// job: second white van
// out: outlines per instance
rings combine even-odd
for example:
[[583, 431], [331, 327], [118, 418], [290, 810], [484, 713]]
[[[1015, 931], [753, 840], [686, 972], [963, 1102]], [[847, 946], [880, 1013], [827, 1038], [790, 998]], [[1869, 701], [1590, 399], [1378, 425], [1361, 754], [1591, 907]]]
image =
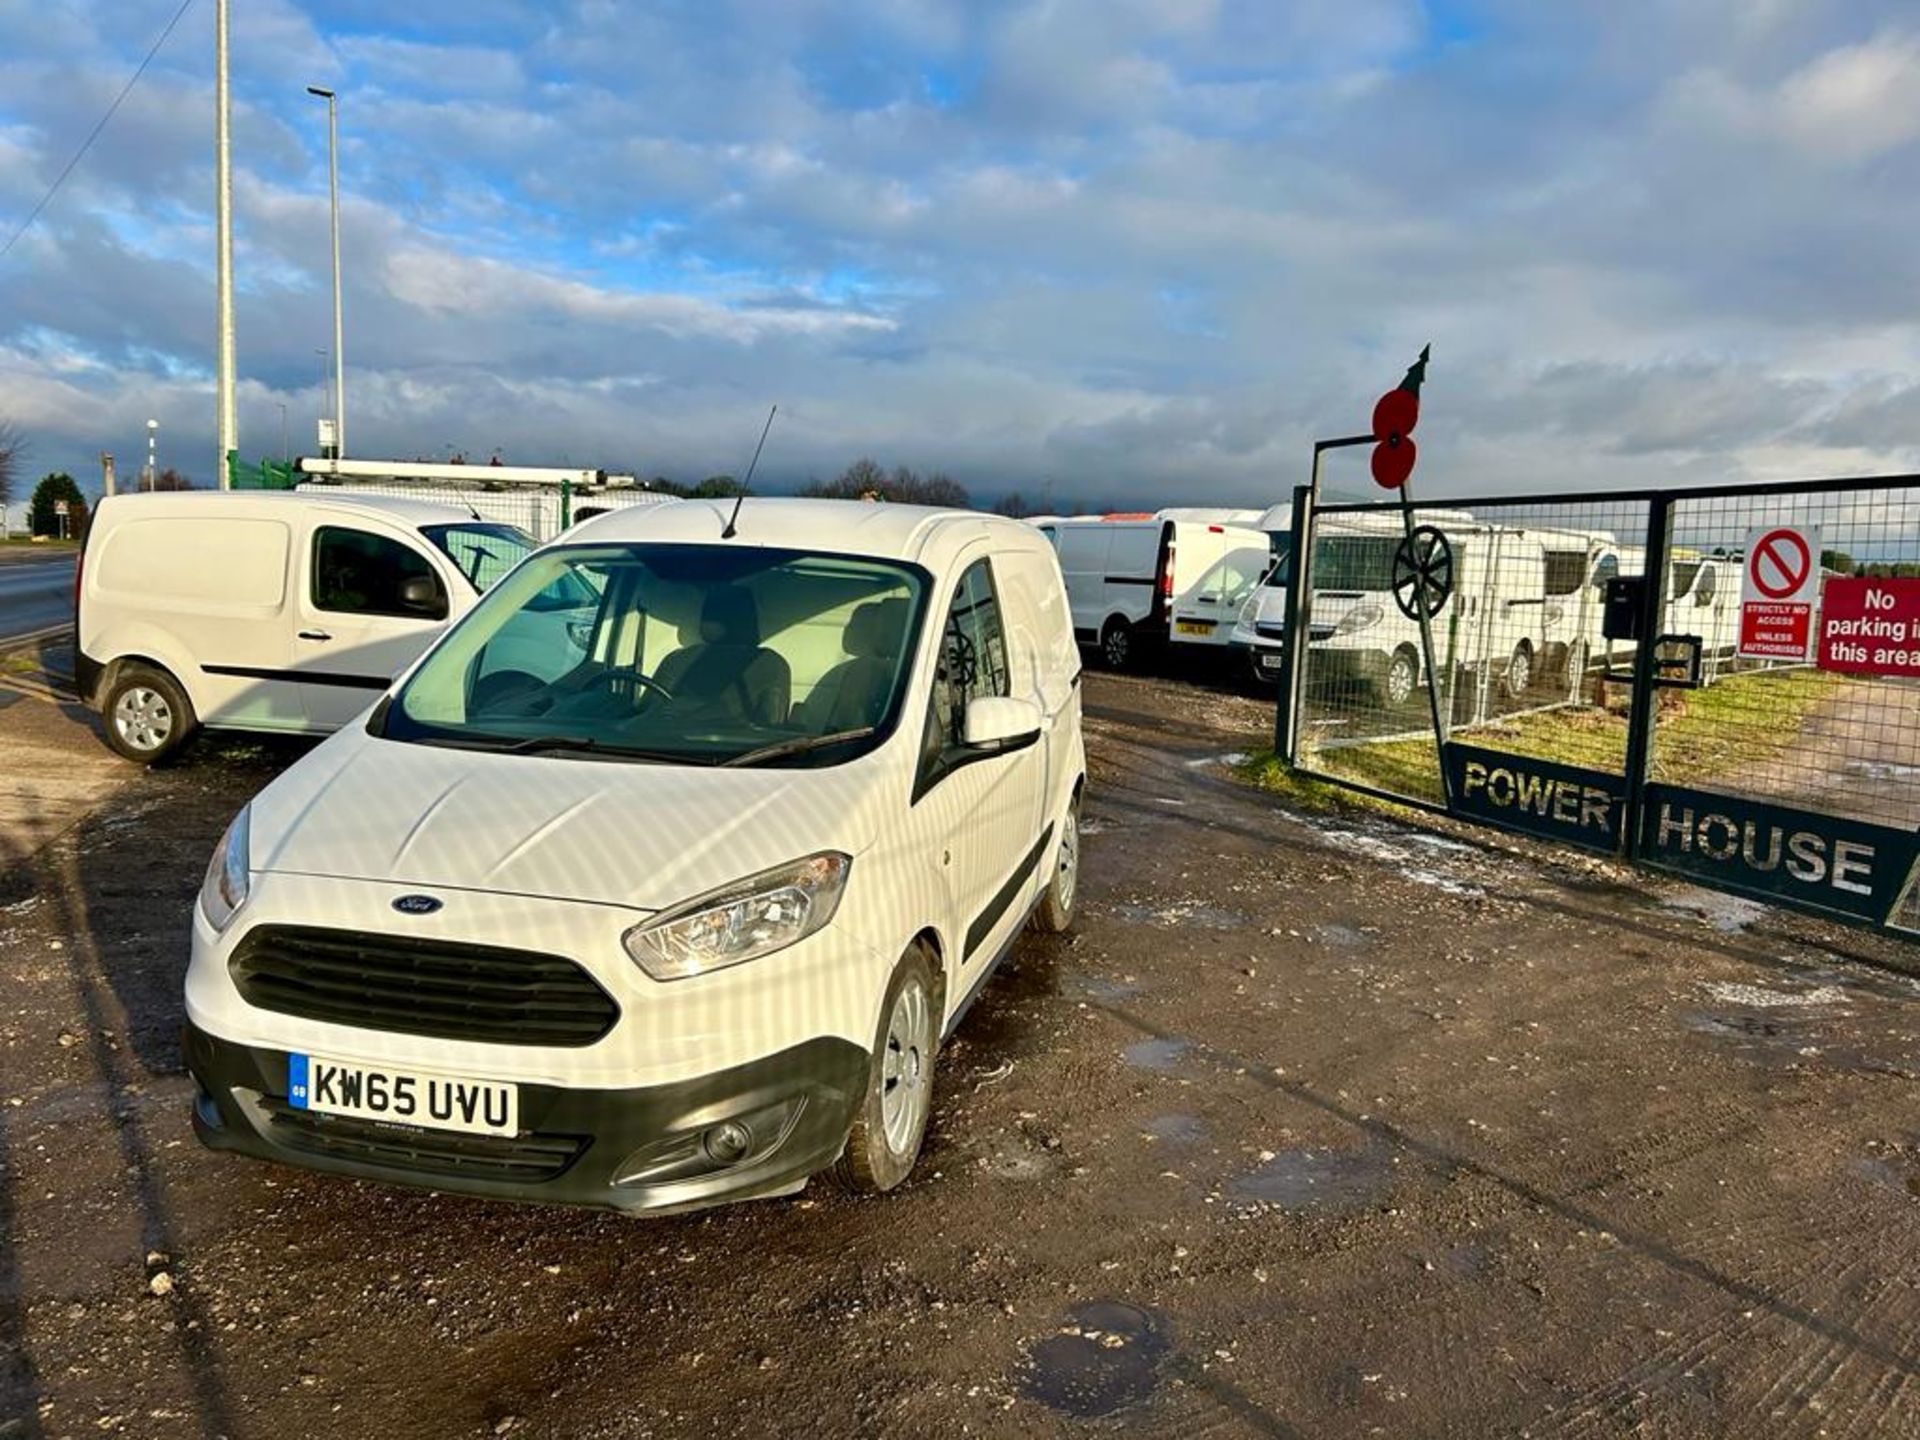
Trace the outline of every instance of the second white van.
[[[95, 510], [76, 579], [76, 682], [83, 700], [102, 715], [109, 744], [125, 757], [149, 764], [171, 757], [200, 728], [327, 734], [363, 711], [441, 632], [534, 547], [526, 533], [454, 507], [386, 497], [289, 493], [171, 492], [109, 496]], [[557, 589], [546, 601], [549, 636], [530, 636], [518, 655], [498, 657], [496, 687], [521, 684], [513, 675], [542, 670], [543, 641], [590, 614], [590, 595]]]
[[1137, 664], [1144, 651], [1165, 644], [1226, 646], [1239, 609], [1269, 565], [1268, 538], [1255, 527], [1260, 511], [1186, 507], [1151, 512], [1040, 518], [1034, 522], [1056, 547], [1079, 643], [1093, 648], [1107, 667], [1121, 671]]

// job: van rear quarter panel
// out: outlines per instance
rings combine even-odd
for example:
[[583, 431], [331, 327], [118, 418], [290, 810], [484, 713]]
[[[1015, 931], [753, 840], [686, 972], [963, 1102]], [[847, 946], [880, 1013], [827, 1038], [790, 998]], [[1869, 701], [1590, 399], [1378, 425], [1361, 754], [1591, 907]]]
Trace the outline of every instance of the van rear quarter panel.
[[198, 718], [211, 723], [244, 723], [271, 729], [299, 727], [305, 720], [291, 686], [267, 686], [253, 679], [206, 674], [207, 664], [281, 670], [291, 663], [289, 577], [294, 527], [272, 517], [140, 517], [114, 525], [88, 560], [83, 579], [80, 649], [103, 666], [131, 657], [144, 657], [166, 668], [186, 691]]
[[287, 523], [269, 518], [154, 518], [135, 519], [115, 527], [93, 563], [89, 586], [99, 598], [151, 606], [276, 612], [284, 605], [291, 534]]

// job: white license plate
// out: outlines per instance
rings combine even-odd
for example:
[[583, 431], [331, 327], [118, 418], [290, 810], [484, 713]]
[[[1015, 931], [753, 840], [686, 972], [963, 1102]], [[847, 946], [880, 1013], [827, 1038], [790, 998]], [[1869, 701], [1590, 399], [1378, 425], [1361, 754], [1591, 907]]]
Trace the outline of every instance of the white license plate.
[[1278, 653], [1262, 653], [1258, 658], [1259, 666], [1263, 672], [1280, 672], [1284, 666], [1284, 656]]
[[1201, 620], [1183, 620], [1178, 621], [1176, 625], [1176, 633], [1200, 636], [1210, 636], [1216, 628], [1216, 622]]
[[516, 1084], [402, 1070], [305, 1054], [288, 1055], [288, 1097], [291, 1107], [323, 1113], [438, 1129], [493, 1135], [514, 1135], [518, 1129]]

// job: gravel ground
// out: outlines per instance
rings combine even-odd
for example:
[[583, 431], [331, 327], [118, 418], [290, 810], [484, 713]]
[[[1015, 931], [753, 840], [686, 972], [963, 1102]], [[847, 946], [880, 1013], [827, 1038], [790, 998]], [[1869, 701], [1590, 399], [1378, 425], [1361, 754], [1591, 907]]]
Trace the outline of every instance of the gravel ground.
[[0, 953], [0, 1436], [228, 1436], [1197, 1435], [1919, 1435], [1920, 985], [1896, 972], [1912, 948], [1465, 829], [1289, 812], [1231, 781], [1221, 760], [1258, 742], [1270, 719], [1257, 703], [1169, 681], [1090, 676], [1085, 690], [1093, 760], [1081, 927], [1071, 938], [1027, 940], [943, 1055], [930, 1147], [909, 1186], [879, 1202], [822, 1193], [657, 1222], [466, 1201], [309, 1175], [204, 1152], [191, 1137], [177, 1041], [188, 910], [208, 853], [228, 816], [299, 748], [213, 741], [176, 769], [144, 774], [111, 758], [83, 716], [33, 698], [0, 708], [0, 767], [15, 786], [1, 816]]

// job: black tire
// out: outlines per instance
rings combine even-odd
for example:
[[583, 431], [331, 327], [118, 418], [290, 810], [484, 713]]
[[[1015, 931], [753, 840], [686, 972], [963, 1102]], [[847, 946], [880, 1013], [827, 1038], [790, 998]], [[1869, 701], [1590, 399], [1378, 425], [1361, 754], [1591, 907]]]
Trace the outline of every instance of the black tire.
[[1400, 646], [1390, 657], [1386, 668], [1375, 686], [1376, 701], [1385, 708], [1397, 712], [1410, 706], [1417, 696], [1420, 665], [1417, 655], [1406, 646]]
[[124, 758], [147, 765], [162, 764], [177, 754], [199, 728], [189, 699], [174, 677], [160, 668], [128, 663], [118, 667], [103, 696], [100, 711], [108, 745]]
[[[827, 1174], [838, 1187], [855, 1194], [872, 1195], [891, 1191], [909, 1175], [921, 1148], [931, 1109], [931, 1094], [942, 1019], [932, 957], [917, 943], [900, 960], [888, 985], [871, 1054], [868, 1086], [853, 1120], [844, 1151]], [[926, 1016], [924, 1042], [911, 1053], [894, 1043], [895, 1014], [904, 997], [917, 990]], [[890, 1130], [890, 1095], [899, 1095], [901, 1083], [912, 1085], [917, 1103], [917, 1118], [907, 1128]]]
[[1055, 852], [1055, 863], [1045, 891], [1033, 913], [1032, 927], [1041, 933], [1059, 934], [1070, 930], [1076, 913], [1080, 851], [1080, 837], [1078, 817], [1079, 799], [1077, 794], [1069, 805], [1061, 823], [1061, 832]]
[[1571, 698], [1578, 698], [1590, 660], [1589, 648], [1586, 642], [1582, 641], [1566, 647], [1559, 675], [1560, 688]]
[[1532, 648], [1523, 640], [1515, 647], [1502, 678], [1502, 688], [1509, 698], [1517, 700], [1528, 696], [1536, 680]]
[[1131, 669], [1137, 659], [1138, 646], [1131, 625], [1117, 617], [1108, 620], [1102, 630], [1099, 645], [1101, 659], [1106, 668], [1116, 671]]

